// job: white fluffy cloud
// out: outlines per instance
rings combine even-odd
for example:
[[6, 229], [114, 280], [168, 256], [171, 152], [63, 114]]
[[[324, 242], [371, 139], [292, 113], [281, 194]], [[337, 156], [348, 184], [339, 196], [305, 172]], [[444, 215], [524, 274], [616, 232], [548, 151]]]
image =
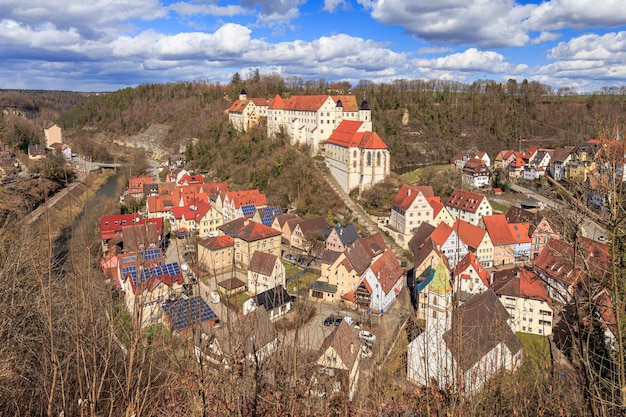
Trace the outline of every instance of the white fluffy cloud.
[[626, 9], [622, 0], [578, 0], [574, 1], [570, 0], [552, 0], [542, 3], [533, 8], [525, 25], [528, 29], [537, 31], [554, 30], [565, 28], [585, 29], [602, 26], [607, 27], [613, 27], [622, 26], [626, 20]]
[[212, 34], [200, 32], [183, 33], [167, 36], [152, 30], [145, 31], [135, 37], [122, 37], [115, 40], [110, 45], [113, 54], [118, 57], [149, 59], [151, 60], [206, 59], [228, 58], [230, 56], [239, 56], [249, 49], [251, 31], [244, 26], [228, 23], [222, 26]]
[[571, 39], [566, 42], [562, 42], [548, 52], [548, 58], [559, 60], [597, 60], [608, 63], [626, 63], [626, 32], [615, 32], [602, 35], [594, 34], [587, 34]]
[[251, 13], [251, 10], [235, 5], [219, 6], [214, 4], [200, 3], [179, 2], [170, 5], [168, 8], [183, 16], [205, 15], [218, 16], [226, 16], [230, 17], [234, 16], [247, 14]]
[[451, 54], [447, 56], [433, 59], [417, 59], [412, 62], [417, 67], [438, 70], [469, 72], [484, 72], [497, 74], [500, 73], [519, 73], [528, 67], [525, 65], [515, 65], [505, 62], [504, 56], [498, 53], [491, 51], [480, 51], [475, 48], [470, 48], [463, 52]]
[[520, 6], [513, 0], [452, 0], [411, 2], [403, 0], [359, 0], [360, 4], [371, 10], [372, 17], [381, 22], [388, 25], [400, 25], [413, 35], [426, 40], [436, 42], [444, 42], [456, 44], [473, 44], [483, 47], [518, 46], [526, 44], [529, 40], [528, 34], [520, 25], [533, 6]]
[[84, 36], [94, 37], [93, 33], [111, 31], [114, 25], [123, 24], [131, 20], [150, 20], [166, 16], [167, 11], [158, 0], [83, 0], [79, 2], [63, 0], [47, 0], [44, 5], [41, 0], [2, 0], [0, 4], [0, 15], [4, 19], [17, 21], [27, 26], [37, 27], [43, 24], [49, 24], [61, 30], [72, 28], [78, 31]]
[[324, 3], [323, 10], [331, 13], [341, 8], [346, 9], [350, 6], [347, 0], [324, 0]]
[[[484, 47], [522, 46], [530, 42], [535, 43], [554, 40], [560, 35], [549, 32], [566, 28], [584, 29], [603, 26], [608, 27], [622, 26], [626, 20], [626, 11], [621, 0], [608, 0], [604, 1], [590, 0], [551, 0], [536, 4], [523, 5], [514, 0], [452, 0], [411, 2], [402, 0], [356, 0], [364, 7], [371, 11], [372, 17], [387, 25], [400, 25], [410, 33], [420, 38], [437, 43], [469, 44]], [[533, 32], [541, 32], [540, 36], [532, 38]]]

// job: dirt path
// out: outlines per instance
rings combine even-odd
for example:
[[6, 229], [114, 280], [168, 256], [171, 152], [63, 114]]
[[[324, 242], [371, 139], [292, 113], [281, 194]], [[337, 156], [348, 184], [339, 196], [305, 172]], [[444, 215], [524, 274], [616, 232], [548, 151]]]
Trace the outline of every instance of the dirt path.
[[398, 244], [379, 228], [378, 223], [372, 219], [370, 215], [359, 205], [353, 201], [350, 197], [339, 185], [336, 179], [328, 171], [322, 170], [322, 174], [326, 181], [337, 195], [341, 198], [344, 203], [357, 219], [359, 224], [365, 228], [369, 234], [381, 233], [387, 246], [391, 248], [399, 261], [408, 261], [405, 256], [405, 252]]

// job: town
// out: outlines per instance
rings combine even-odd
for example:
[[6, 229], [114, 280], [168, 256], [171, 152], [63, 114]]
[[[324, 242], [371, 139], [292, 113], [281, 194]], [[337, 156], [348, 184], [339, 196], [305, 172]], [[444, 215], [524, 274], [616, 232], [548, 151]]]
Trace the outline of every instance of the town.
[[[271, 206], [259, 189], [230, 190], [227, 182], [209, 183], [203, 175], [185, 170], [185, 161], [163, 159], [152, 172], [131, 177], [122, 199], [140, 201], [138, 212], [102, 216], [99, 224], [104, 257], [101, 264], [108, 283], [122, 297], [127, 313], [145, 329], [161, 329], [193, 342], [198, 363], [211, 367], [259, 366], [279, 349], [278, 328], [291, 335], [280, 342], [295, 344], [308, 351], [316, 369], [310, 376], [308, 395], [330, 397], [343, 393], [350, 401], [359, 397], [359, 385], [371, 377], [376, 365], [395, 350], [402, 330], [411, 327], [403, 372], [408, 383], [473, 396], [497, 374], [517, 371], [522, 365], [524, 347], [528, 340], [540, 340], [555, 347], [551, 359], [565, 365], [571, 345], [566, 330], [582, 322], [599, 326], [609, 356], [618, 349], [612, 291], [604, 285], [611, 273], [610, 233], [596, 223], [610, 216], [609, 184], [624, 181], [624, 149], [618, 133], [617, 139], [590, 139], [578, 146], [551, 148], [519, 144], [520, 150], [506, 149], [491, 157], [481, 150], [467, 150], [453, 157], [447, 168], [460, 173], [463, 185], [446, 196], [436, 196], [431, 186], [405, 183], [399, 189], [386, 216], [364, 214], [368, 218], [355, 223], [338, 224], [326, 217], [301, 218], [296, 207]], [[370, 104], [351, 95], [331, 95], [249, 98], [243, 89], [227, 111], [230, 124], [240, 132], [265, 122], [268, 137], [286, 133], [291, 144], [323, 158], [328, 183], [350, 207], [349, 191], [364, 192], [390, 175], [390, 153], [384, 141], [372, 130]], [[568, 200], [514, 184], [548, 184], [562, 188], [561, 181], [575, 179], [582, 186], [578, 194], [563, 190], [590, 221], [573, 233], [564, 216]], [[512, 191], [493, 186], [496, 178], [511, 185]], [[582, 299], [594, 308], [586, 310], [573, 305]]]

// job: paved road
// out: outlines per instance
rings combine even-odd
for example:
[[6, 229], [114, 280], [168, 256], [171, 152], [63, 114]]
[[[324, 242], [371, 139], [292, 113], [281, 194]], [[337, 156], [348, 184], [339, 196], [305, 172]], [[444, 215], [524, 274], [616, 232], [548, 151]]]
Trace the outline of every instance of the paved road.
[[[603, 227], [591, 218], [591, 214], [586, 214], [581, 220], [581, 231], [583, 236], [593, 239], [606, 239], [607, 233]], [[537, 192], [515, 184], [511, 184], [511, 189], [521, 193], [544, 204], [546, 207], [558, 210], [561, 209], [566, 209], [563, 205], [539, 194]]]

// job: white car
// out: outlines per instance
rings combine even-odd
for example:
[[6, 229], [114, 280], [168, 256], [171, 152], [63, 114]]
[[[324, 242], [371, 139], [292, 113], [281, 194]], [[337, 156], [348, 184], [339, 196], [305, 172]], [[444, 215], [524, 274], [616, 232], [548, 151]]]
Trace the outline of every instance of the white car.
[[366, 330], [361, 330], [360, 329], [358, 338], [365, 341], [366, 342], [372, 343], [376, 340], [376, 336], [370, 332]]

